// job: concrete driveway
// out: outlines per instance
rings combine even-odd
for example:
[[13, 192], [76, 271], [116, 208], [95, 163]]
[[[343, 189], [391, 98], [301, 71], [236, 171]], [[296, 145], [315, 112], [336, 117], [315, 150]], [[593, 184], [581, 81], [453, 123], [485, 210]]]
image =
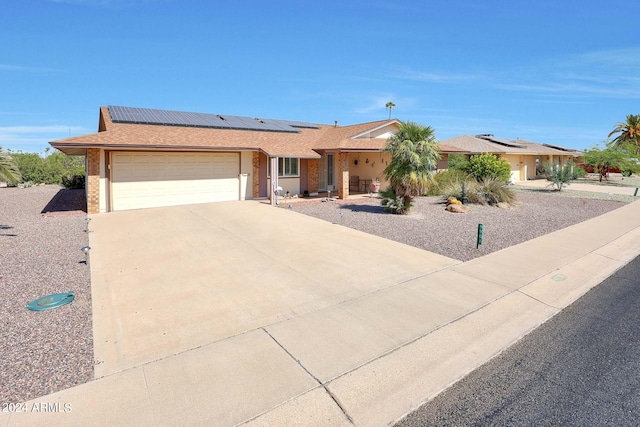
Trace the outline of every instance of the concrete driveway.
[[276, 209], [255, 200], [118, 212], [94, 216], [90, 226], [94, 343], [97, 378], [302, 315], [339, 304], [460, 263], [455, 260], [282, 209]]
[[28, 408], [70, 405], [73, 411], [0, 413], [0, 426], [171, 425], [282, 425], [381, 426], [391, 424], [501, 352], [640, 254], [640, 203], [631, 203], [607, 214], [464, 263], [257, 202], [235, 202], [126, 212], [95, 216], [91, 222], [92, 278], [96, 369], [99, 379], [27, 402]]

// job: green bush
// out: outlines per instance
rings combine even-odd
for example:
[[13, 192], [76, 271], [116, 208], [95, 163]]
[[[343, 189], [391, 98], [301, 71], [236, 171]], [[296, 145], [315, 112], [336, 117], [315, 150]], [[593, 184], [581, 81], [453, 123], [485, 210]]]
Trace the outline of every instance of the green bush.
[[585, 169], [584, 168], [577, 165], [573, 164], [573, 173], [572, 175], [574, 180], [577, 179], [586, 177], [587, 173]]
[[511, 175], [511, 171], [510, 164], [505, 160], [498, 157], [497, 155], [486, 153], [484, 154], [472, 156], [464, 170], [466, 172], [475, 178], [475, 180], [479, 182], [485, 179], [489, 178], [506, 182], [510, 181]]
[[62, 185], [69, 189], [85, 189], [85, 174], [79, 175], [75, 175], [67, 175], [62, 177]]
[[464, 171], [467, 166], [469, 162], [465, 154], [448, 154], [448, 170], [455, 170]]
[[12, 155], [15, 159], [21, 172], [23, 181], [31, 181], [37, 184], [41, 183], [48, 184], [63, 184], [63, 177], [84, 176], [85, 172], [84, 165], [84, 157], [78, 156], [68, 156], [62, 153], [58, 152], [42, 157], [36, 153], [13, 153]]

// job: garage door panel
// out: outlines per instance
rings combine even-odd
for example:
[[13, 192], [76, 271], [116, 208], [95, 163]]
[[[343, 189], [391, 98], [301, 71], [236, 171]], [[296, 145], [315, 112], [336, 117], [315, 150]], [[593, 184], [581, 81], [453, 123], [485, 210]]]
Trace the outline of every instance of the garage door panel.
[[239, 157], [238, 153], [114, 153], [112, 161], [112, 192], [113, 210], [119, 210], [234, 200], [239, 200], [239, 183], [238, 179]]

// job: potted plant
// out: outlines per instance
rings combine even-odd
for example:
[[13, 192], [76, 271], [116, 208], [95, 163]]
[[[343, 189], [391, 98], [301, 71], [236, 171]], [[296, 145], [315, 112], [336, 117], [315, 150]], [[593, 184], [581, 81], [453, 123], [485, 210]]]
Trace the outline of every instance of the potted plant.
[[380, 189], [380, 183], [378, 180], [378, 178], [376, 178], [376, 180], [371, 182], [369, 187], [371, 193], [379, 193]]

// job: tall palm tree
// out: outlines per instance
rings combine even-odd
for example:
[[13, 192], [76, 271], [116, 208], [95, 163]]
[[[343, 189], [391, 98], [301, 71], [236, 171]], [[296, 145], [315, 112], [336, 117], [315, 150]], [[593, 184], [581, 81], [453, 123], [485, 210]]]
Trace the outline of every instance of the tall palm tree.
[[393, 196], [400, 206], [399, 213], [406, 213], [410, 208], [413, 198], [425, 192], [431, 179], [432, 173], [440, 157], [440, 153], [433, 128], [412, 122], [400, 123], [397, 133], [388, 139], [384, 151], [391, 153], [391, 160], [383, 171], [385, 178], [389, 181]]
[[638, 115], [626, 115], [626, 121], [617, 123], [616, 127], [607, 135], [610, 137], [615, 134], [619, 133], [619, 135], [610, 142], [613, 146], [623, 147], [628, 144], [633, 144], [637, 155], [640, 153], [640, 114]]
[[391, 112], [396, 105], [392, 102], [391, 101], [387, 102], [385, 106], [389, 111], [389, 119], [390, 121], [391, 113]]
[[17, 164], [15, 160], [10, 154], [2, 150], [0, 146], [0, 180], [7, 181], [15, 184], [20, 181], [22, 177]]

